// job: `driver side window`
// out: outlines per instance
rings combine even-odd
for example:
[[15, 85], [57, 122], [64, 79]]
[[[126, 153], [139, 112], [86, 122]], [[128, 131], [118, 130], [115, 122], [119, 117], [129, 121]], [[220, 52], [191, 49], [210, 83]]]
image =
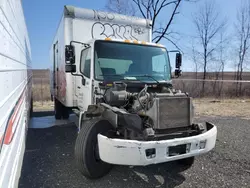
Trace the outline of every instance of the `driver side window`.
[[158, 75], [162, 75], [163, 76], [165, 80], [170, 80], [171, 78], [171, 74], [169, 65], [168, 60], [168, 59], [165, 54], [160, 54], [162, 55], [157, 55], [152, 57], [152, 74]]
[[81, 73], [85, 76], [89, 78], [90, 78], [90, 74], [91, 58], [91, 48], [87, 48], [87, 49], [82, 50], [81, 55], [81, 66], [80, 64]]
[[152, 71], [155, 72], [160, 72], [164, 73], [164, 71], [166, 63], [164, 54], [160, 54], [162, 55], [153, 56], [152, 59]]

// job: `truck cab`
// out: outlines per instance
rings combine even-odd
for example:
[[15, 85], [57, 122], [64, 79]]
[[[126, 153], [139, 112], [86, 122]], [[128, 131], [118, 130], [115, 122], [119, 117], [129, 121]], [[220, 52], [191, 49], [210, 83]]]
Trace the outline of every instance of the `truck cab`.
[[[100, 99], [99, 95], [103, 92], [99, 85], [106, 87], [113, 84], [113, 82], [123, 82], [131, 85], [130, 90], [137, 90], [138, 92], [147, 84], [151, 87], [155, 87], [156, 91], [158, 85], [171, 85], [171, 71], [169, 57], [166, 48], [158, 44], [137, 41], [121, 40], [113, 40], [109, 38], [103, 40], [93, 40], [86, 44], [79, 44], [83, 46], [79, 55], [80, 63], [77, 65], [69, 63], [65, 66], [71, 73], [72, 68], [79, 71], [80, 76], [76, 80], [76, 99], [78, 108], [82, 111], [86, 111], [89, 105], [98, 103]], [[70, 47], [74, 52], [74, 46]], [[69, 57], [70, 60], [73, 57]]]

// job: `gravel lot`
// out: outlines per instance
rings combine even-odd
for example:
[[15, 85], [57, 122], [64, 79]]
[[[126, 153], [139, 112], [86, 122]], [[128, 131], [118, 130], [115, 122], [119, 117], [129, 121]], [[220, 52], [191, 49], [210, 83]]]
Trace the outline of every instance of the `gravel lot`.
[[19, 185], [20, 188], [52, 188], [56, 187], [65, 188], [104, 188], [108, 187], [113, 188], [143, 188], [164, 187], [166, 188], [179, 187], [185, 188], [190, 187], [207, 187], [211, 188], [218, 187], [231, 187], [235, 188], [250, 187], [250, 120], [230, 117], [199, 117], [196, 121], [210, 121], [218, 126], [218, 138], [215, 149], [208, 154], [197, 157], [193, 166], [189, 169], [185, 169], [174, 162], [144, 167], [115, 166], [110, 174], [101, 179], [93, 181], [87, 179], [80, 174], [75, 168], [73, 152], [74, 148], [74, 143], [77, 134], [75, 126], [54, 127], [46, 129], [29, 129], [25, 155], [22, 172]]

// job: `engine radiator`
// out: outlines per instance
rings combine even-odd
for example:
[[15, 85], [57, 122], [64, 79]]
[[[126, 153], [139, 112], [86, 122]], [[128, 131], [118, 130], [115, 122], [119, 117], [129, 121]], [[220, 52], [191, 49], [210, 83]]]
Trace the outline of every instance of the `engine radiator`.
[[153, 118], [155, 123], [154, 128], [159, 129], [166, 129], [171, 128], [186, 127], [192, 124], [193, 112], [192, 102], [192, 98], [188, 97], [158, 97], [160, 98], [156, 98], [156, 100], [150, 113]]

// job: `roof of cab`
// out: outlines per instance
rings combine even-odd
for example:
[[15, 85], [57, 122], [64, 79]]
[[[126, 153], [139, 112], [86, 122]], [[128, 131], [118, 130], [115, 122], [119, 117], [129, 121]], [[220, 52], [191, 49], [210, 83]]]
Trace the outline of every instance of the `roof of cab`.
[[148, 42], [144, 41], [133, 40], [123, 39], [118, 39], [107, 38], [103, 39], [92, 39], [87, 42], [87, 44], [94, 43], [96, 41], [107, 41], [114, 42], [125, 43], [136, 44], [143, 45], [154, 46], [161, 47], [166, 49], [166, 47], [164, 45], [157, 43]]

